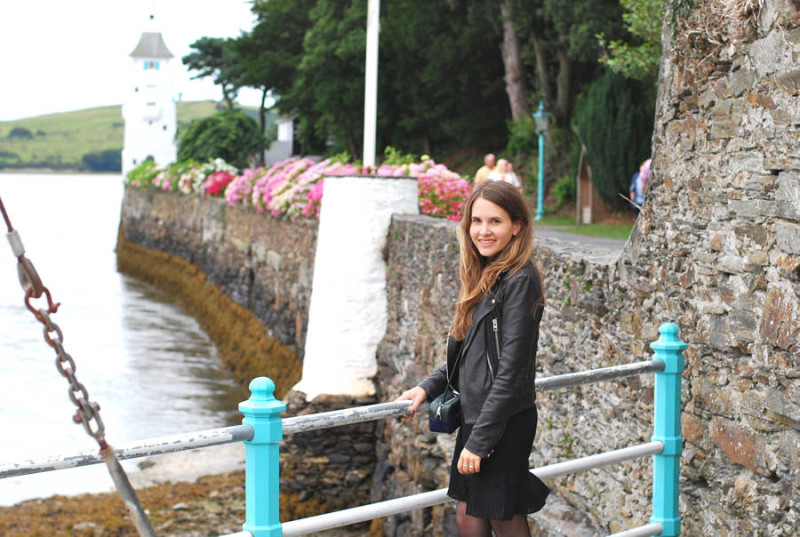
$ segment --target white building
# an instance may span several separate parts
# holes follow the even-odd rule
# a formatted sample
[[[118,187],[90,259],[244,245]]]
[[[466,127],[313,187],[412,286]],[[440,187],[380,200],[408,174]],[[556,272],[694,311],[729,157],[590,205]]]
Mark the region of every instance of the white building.
[[[174,97],[174,77],[170,63],[174,56],[168,49],[160,32],[154,31],[145,31],[130,56],[131,60],[130,93],[122,109],[125,128],[122,155],[122,173],[126,174],[146,159],[153,159],[158,166],[164,166],[175,162],[177,157],[177,148],[175,140],[177,122],[176,103]],[[150,15],[150,24],[152,27],[154,16]]]
[[[293,155],[294,137],[294,116],[282,116],[276,121],[278,129],[277,139],[273,141],[269,148],[265,154],[265,163],[271,165],[289,158]]]

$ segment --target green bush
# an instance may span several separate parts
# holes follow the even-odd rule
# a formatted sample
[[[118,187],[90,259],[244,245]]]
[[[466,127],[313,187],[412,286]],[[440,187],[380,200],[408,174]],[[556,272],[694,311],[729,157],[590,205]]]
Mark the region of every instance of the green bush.
[[[592,173],[593,184],[601,199],[612,207],[624,208],[627,204],[618,194],[627,195],[631,177],[643,161],[650,156],[654,116],[654,95],[643,84],[612,72],[606,72],[603,76],[591,84],[586,92],[578,98],[575,131],[587,150],[587,157]]]
[[[264,138],[256,122],[241,110],[226,110],[211,116],[194,120],[186,127],[179,132],[179,144],[178,161],[194,160],[204,162],[217,158],[221,158],[238,168],[245,168],[252,156],[264,148]]]
[[[8,138],[11,139],[15,138],[24,139],[29,139],[33,138],[33,133],[28,129],[24,127],[14,127],[9,133]]]
[[[574,177],[567,175],[559,178],[553,186],[551,191],[559,206],[560,207],[566,204],[567,202],[575,200],[576,196],[576,181]]]
[[[84,154],[82,157],[82,162],[85,168],[91,171],[100,172],[120,172],[122,168],[121,165],[121,149],[111,149],[113,150],[98,151]]]
[[[386,146],[384,153],[384,158],[382,162],[383,165],[408,165],[414,163],[419,158],[412,154],[406,154],[391,146]]]
[[[534,119],[530,117],[524,117],[514,121],[509,122],[509,137],[507,147],[508,154],[514,156],[522,154],[533,155],[538,151],[538,134]]]
[[[126,184],[137,187],[152,187],[152,181],[157,176],[160,171],[153,160],[145,160],[135,168],[129,171],[125,179]]]

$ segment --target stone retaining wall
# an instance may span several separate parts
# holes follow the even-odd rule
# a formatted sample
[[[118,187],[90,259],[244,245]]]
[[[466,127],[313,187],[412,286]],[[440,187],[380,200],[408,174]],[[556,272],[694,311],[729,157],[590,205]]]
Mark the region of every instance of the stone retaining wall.
[[[123,202],[120,239],[142,246],[176,255],[197,266],[207,277],[209,282],[217,284],[234,301],[254,312],[267,326],[271,336],[291,347],[302,357],[307,326],[317,229],[317,221],[270,218],[251,209],[229,207],[220,199],[127,188]]]

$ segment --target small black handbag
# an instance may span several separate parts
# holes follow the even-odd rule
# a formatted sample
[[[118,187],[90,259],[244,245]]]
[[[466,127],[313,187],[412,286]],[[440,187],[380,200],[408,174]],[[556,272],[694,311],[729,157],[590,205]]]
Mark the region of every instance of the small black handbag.
[[[433,400],[429,407],[429,427],[432,432],[440,432],[449,434],[455,431],[461,425],[461,412],[460,395],[458,391],[454,389],[451,383],[452,376],[448,367],[447,378],[447,385],[444,392]],[[454,364],[453,371],[457,371],[458,364],[463,353],[463,345]]]
[[[448,382],[448,385],[444,392],[432,401],[429,408],[429,427],[432,432],[452,433],[460,426],[461,420],[460,394],[456,391],[452,389]]]

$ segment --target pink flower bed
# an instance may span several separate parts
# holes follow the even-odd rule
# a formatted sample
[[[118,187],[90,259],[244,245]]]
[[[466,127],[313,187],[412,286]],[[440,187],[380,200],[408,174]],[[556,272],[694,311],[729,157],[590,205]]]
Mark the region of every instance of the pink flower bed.
[[[317,163],[307,158],[291,158],[271,166],[239,171],[218,159],[205,164],[180,163],[162,170],[153,170],[153,179],[147,181],[152,187],[167,191],[176,191],[188,194],[195,193],[206,196],[224,197],[229,206],[251,206],[260,212],[268,212],[273,215],[286,215],[290,217],[319,217],[325,177],[331,175],[361,175],[369,172],[354,164],[338,162],[327,159]],[[380,176],[389,177],[412,176],[418,179],[420,214],[455,220],[459,219],[462,205],[472,191],[469,183],[442,164],[438,164],[424,156],[422,162],[398,165],[383,165],[370,173]],[[128,185],[140,187],[141,180],[128,178]]]
[[[269,169],[245,170],[242,175],[234,179],[225,191],[225,197],[230,205],[247,204],[246,200],[249,195],[252,205],[259,211],[267,211],[274,215],[284,214],[290,216],[318,217],[323,193],[325,177],[329,175],[361,175],[365,171],[351,163],[334,162],[329,159],[316,163],[308,159],[291,158],[276,164]],[[418,178],[420,205],[420,212],[427,215],[454,220],[459,220],[461,206],[470,193],[470,184],[443,165],[426,158],[423,162],[406,165],[382,165],[375,171],[376,175],[388,177],[410,176]]]

